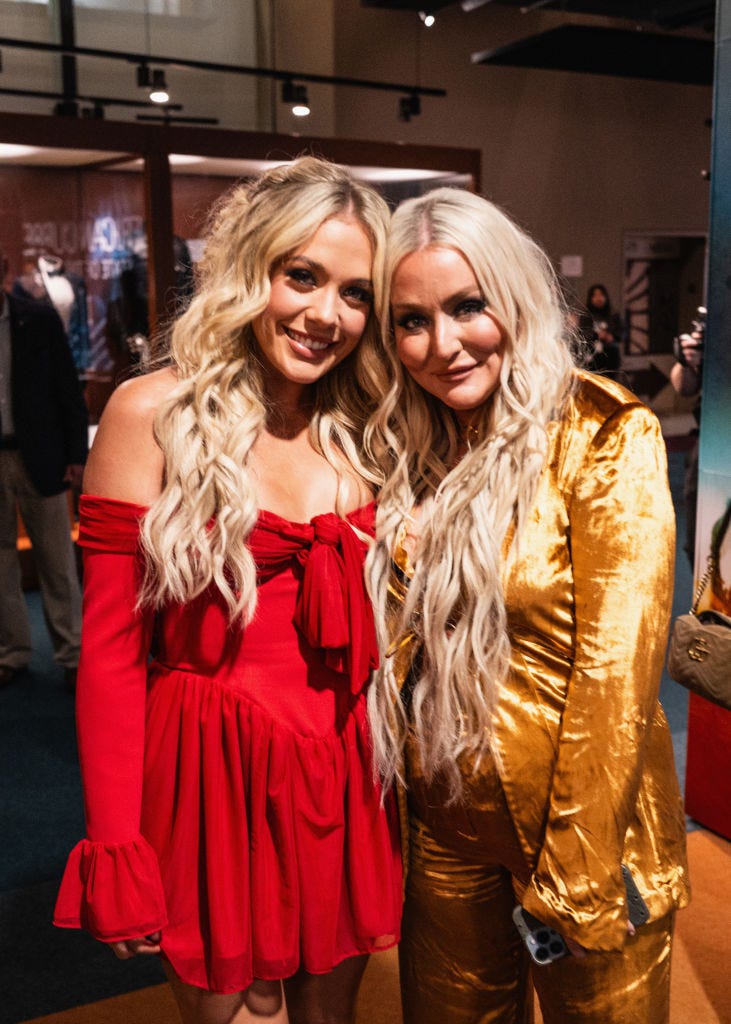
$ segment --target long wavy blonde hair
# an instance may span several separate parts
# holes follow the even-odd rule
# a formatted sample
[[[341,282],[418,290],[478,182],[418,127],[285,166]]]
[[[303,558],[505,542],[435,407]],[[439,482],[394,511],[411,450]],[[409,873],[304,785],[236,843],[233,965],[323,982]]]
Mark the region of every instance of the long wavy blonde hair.
[[[461,791],[460,758],[476,766],[492,746],[494,708],[509,666],[510,648],[502,583],[506,562],[504,546],[514,555],[546,456],[548,424],[557,416],[572,386],[574,361],[566,331],[565,308],[554,272],[545,253],[494,204],[465,191],[444,187],[402,204],[393,215],[387,246],[382,317],[385,344],[393,373],[393,384],[366,431],[366,445],[387,476],[378,501],[377,542],[369,555],[367,573],[381,631],[382,665],[368,698],[377,767],[386,781],[401,778],[404,743],[411,728],[419,745],[422,767],[428,778],[443,772],[455,799]],[[477,439],[458,462],[459,430],[454,412],[415,383],[399,362],[389,324],[388,285],[404,256],[431,245],[457,250],[471,266],[487,304],[504,333],[504,353],[497,390],[477,415]],[[419,508],[419,532],[413,577],[395,630],[387,596],[393,556],[405,518]],[[409,711],[405,711],[389,651],[411,634],[419,653],[414,665]]]
[[[313,157],[304,157],[268,171],[252,183],[236,186],[222,198],[212,214],[195,298],[174,326],[171,338],[171,359],[178,381],[155,418],[155,436],[164,454],[164,487],[143,519],[141,534],[147,569],[140,601],[157,607],[168,601],[187,602],[213,584],[224,596],[231,618],[249,622],[256,605],[256,569],[246,542],[258,514],[255,490],[247,465],[248,455],[267,418],[266,375],[251,324],[269,304],[271,274],[279,263],[308,241],[326,219],[346,215],[356,219],[367,233],[373,248],[374,309],[379,302],[388,207],[374,190],[354,180],[344,168]],[[379,332],[373,309],[361,340],[353,352],[314,386],[310,441],[335,468],[343,485],[343,454],[353,473],[376,486],[382,480],[377,466],[362,455],[361,440],[366,421],[389,383]]]

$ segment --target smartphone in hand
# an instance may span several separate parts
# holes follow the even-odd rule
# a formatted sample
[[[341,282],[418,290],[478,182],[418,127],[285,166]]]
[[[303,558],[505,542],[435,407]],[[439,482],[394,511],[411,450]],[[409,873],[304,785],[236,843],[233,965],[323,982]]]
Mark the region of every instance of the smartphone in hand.
[[[621,870],[625,885],[626,895],[627,916],[632,925],[636,928],[646,923],[649,918],[649,910],[638,889],[627,866],[622,863]]]
[[[513,920],[524,942],[533,961],[538,964],[545,965],[566,956],[569,952],[567,945],[561,935],[553,929],[541,922],[519,905],[514,908],[513,915]]]

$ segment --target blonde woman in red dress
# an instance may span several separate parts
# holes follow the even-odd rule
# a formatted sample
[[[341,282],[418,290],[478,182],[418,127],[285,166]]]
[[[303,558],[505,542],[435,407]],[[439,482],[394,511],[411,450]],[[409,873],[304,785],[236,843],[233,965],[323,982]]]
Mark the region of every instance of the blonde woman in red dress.
[[[117,388],[104,414],[85,476],[79,535],[85,558],[85,617],[78,691],[78,729],[88,835],[71,854],[56,906],[56,925],[87,928],[123,958],[160,953],[185,1024],[220,1024],[278,1012],[283,981],[290,1023],[349,1022],[368,954],[398,941],[402,882],[395,815],[373,780],[364,691],[376,659],[373,620],[361,577],[379,477],[360,452],[361,429],[386,383],[373,310],[388,210],[379,196],[327,162],[303,157],[229,193],[213,220],[195,299],[173,329],[170,365]]]

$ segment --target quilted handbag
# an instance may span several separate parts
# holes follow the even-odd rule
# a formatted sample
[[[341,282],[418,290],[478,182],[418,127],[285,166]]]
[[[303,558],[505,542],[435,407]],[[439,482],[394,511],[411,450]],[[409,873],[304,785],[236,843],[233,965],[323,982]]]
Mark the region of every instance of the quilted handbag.
[[[670,639],[667,663],[668,672],[675,681],[717,705],[731,710],[731,617],[715,610],[697,611],[700,600],[716,570],[721,543],[726,532],[731,518],[731,501],[713,539],[705,573],[698,586],[691,611],[679,617],[674,621]]]

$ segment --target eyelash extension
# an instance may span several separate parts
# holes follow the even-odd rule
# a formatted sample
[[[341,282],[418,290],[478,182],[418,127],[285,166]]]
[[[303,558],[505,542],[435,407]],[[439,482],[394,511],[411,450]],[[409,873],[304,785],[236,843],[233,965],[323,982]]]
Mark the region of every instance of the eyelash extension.
[[[296,281],[314,280],[313,274],[308,268],[300,266],[294,266],[285,269],[285,275]]]
[[[318,282],[315,274],[307,267],[296,265],[289,267],[284,267],[283,274],[296,284],[303,285],[314,285]],[[343,288],[342,294],[347,298],[351,298],[364,305],[371,305],[373,302],[373,294],[371,290],[357,285],[348,285]]]
[[[395,322],[395,326],[405,329],[415,326],[414,321],[423,321],[424,318],[419,315],[421,314],[409,313],[398,318]]]
[[[460,301],[455,308],[455,313],[458,314],[461,312],[484,312],[488,305],[487,301],[485,299],[476,297]]]
[[[351,293],[356,297],[358,301],[364,304],[372,304],[373,300],[373,293],[368,289],[357,286],[346,289],[346,294]]]

